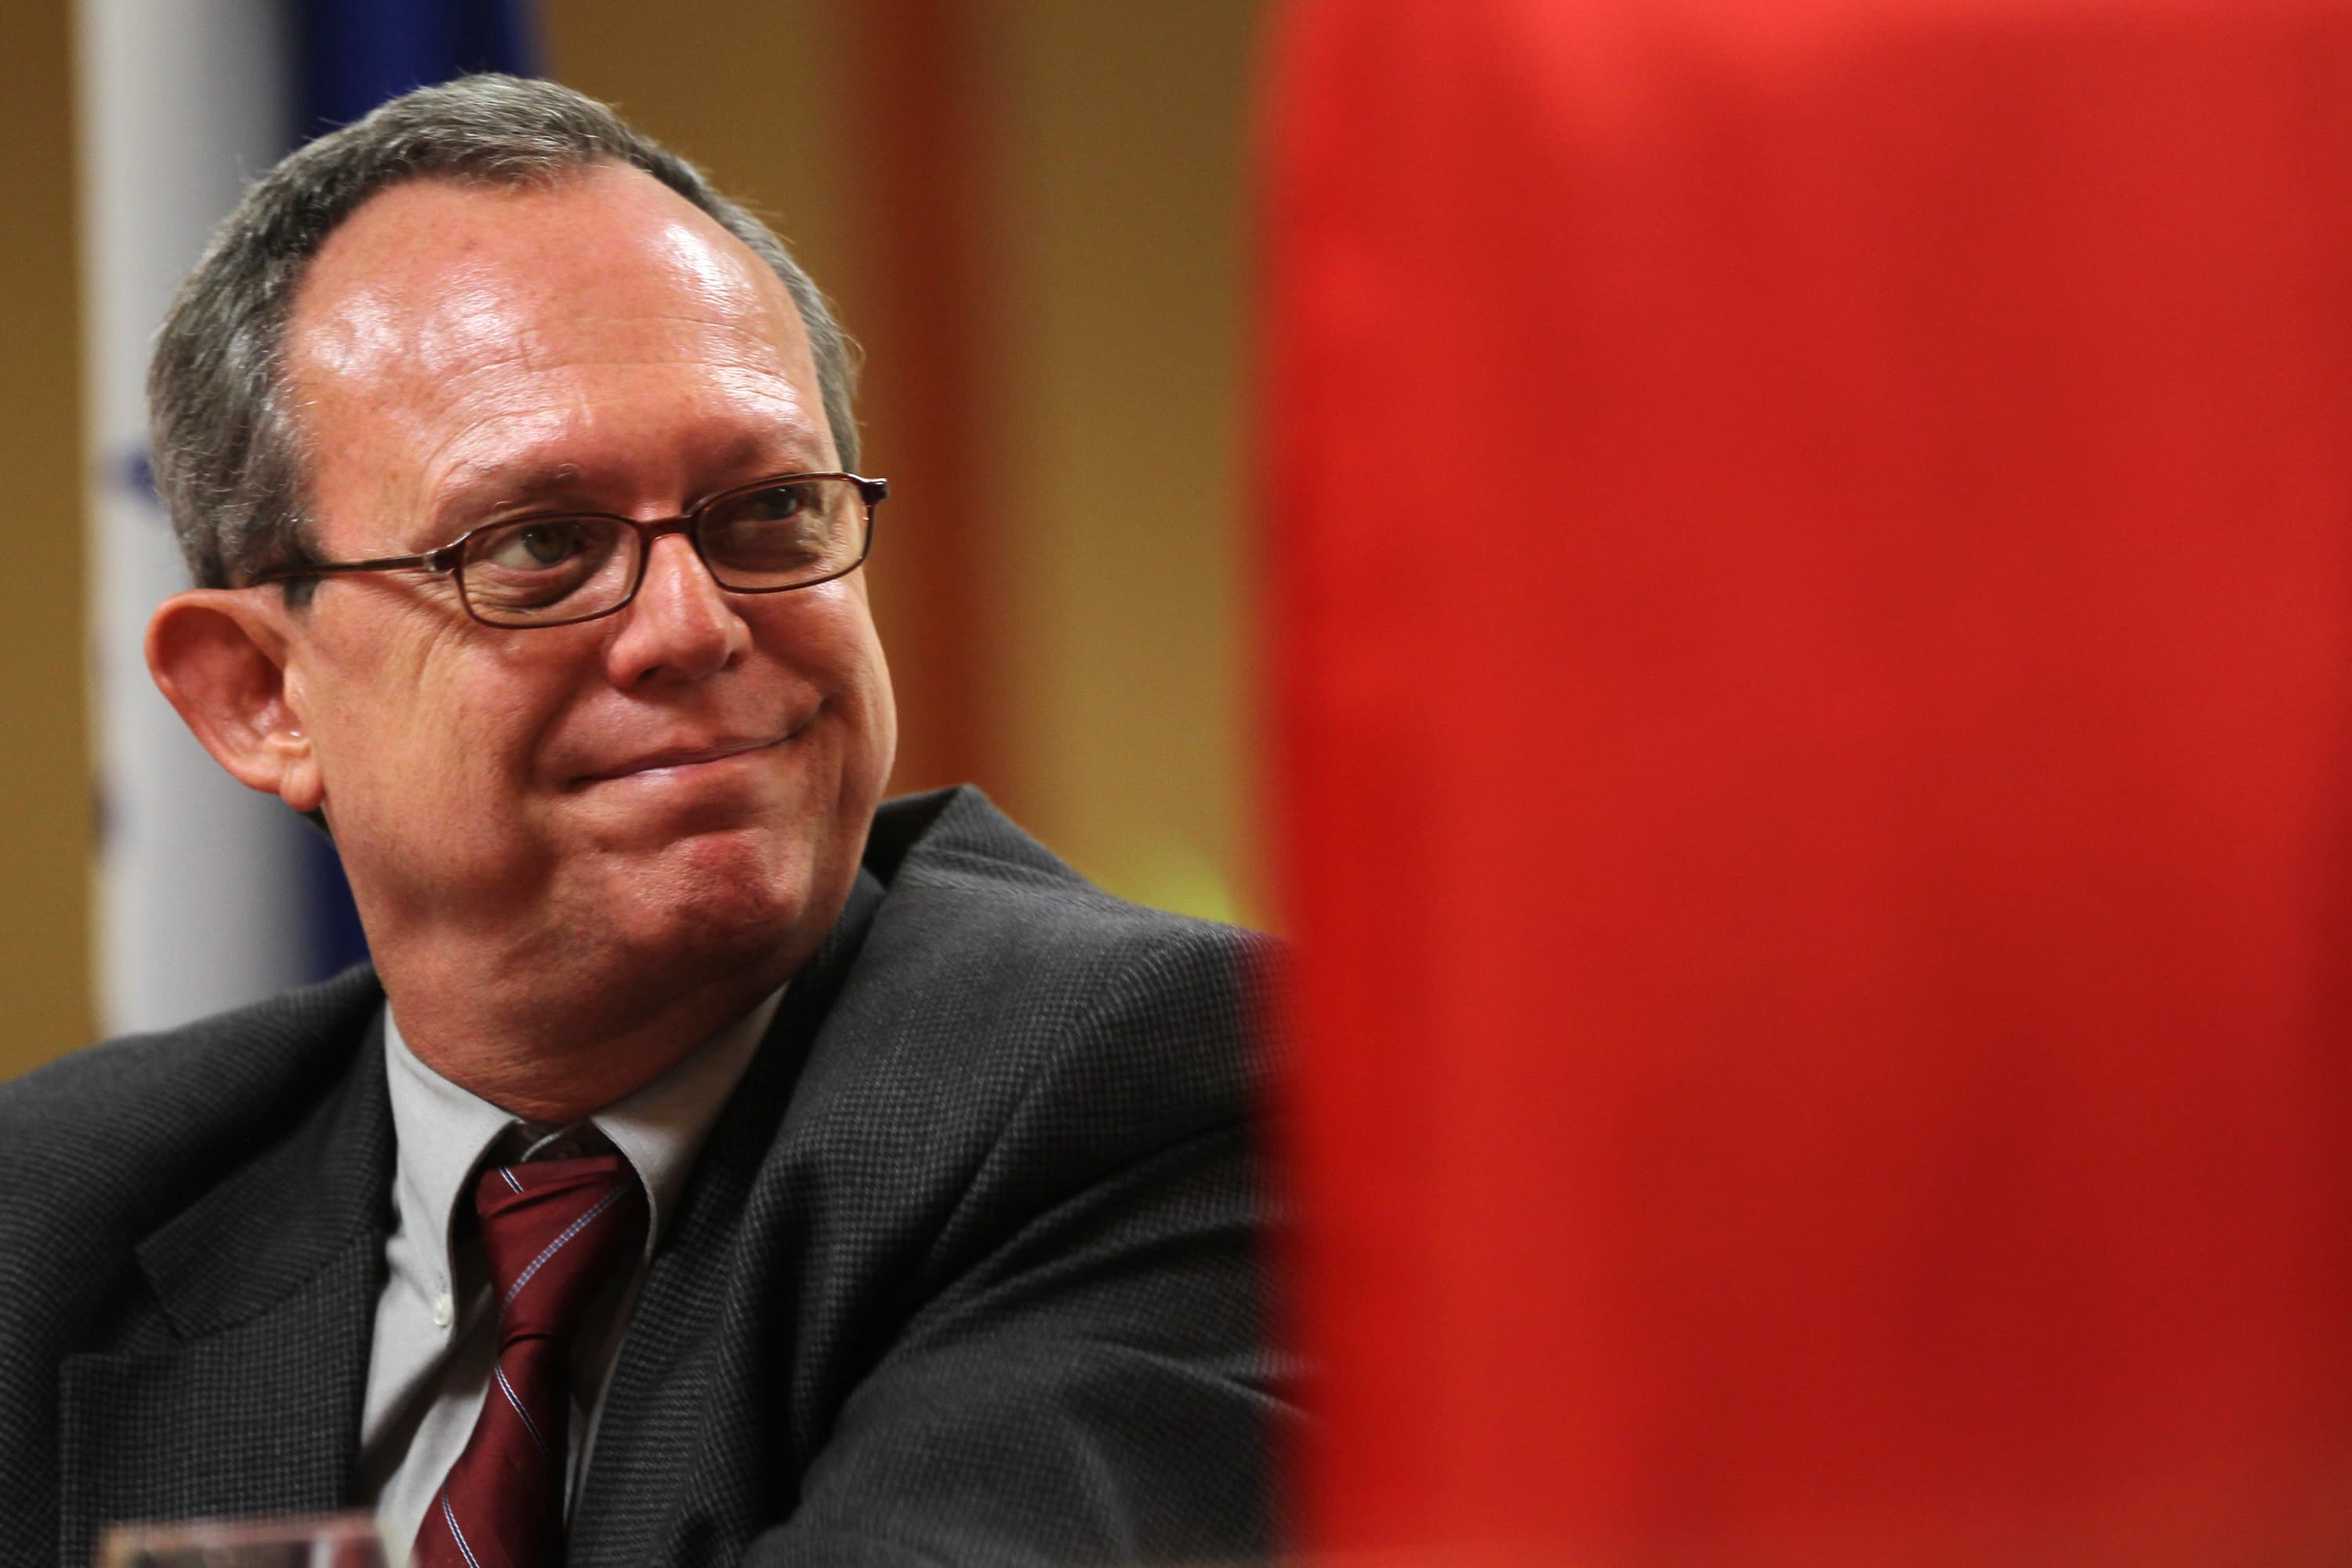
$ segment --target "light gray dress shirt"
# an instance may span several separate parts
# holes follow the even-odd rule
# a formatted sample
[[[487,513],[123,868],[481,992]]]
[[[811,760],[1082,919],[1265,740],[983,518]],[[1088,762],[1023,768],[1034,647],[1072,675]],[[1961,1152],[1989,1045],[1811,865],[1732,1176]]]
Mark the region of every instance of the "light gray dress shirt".
[[[404,1560],[432,1497],[470,1436],[497,1354],[488,1275],[478,1238],[455,1224],[488,1150],[511,1130],[533,1147],[569,1135],[593,1145],[601,1140],[627,1157],[646,1188],[651,1211],[646,1251],[625,1276],[602,1289],[574,1340],[566,1514],[592,1450],[603,1391],[646,1270],[712,1123],[751,1059],[782,997],[780,988],[739,1022],[713,1036],[660,1078],[590,1118],[593,1131],[534,1128],[443,1078],[413,1055],[387,1009],[385,1031],[390,1101],[397,1144],[393,1226],[386,1240],[387,1278],[377,1308],[362,1414],[361,1473],[394,1563]]]

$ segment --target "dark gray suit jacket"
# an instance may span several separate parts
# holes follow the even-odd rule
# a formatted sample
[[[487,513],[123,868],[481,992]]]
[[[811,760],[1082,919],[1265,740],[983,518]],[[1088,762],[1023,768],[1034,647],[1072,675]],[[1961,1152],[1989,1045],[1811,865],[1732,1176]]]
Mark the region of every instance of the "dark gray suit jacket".
[[[1256,938],[1128,906],[1094,890],[967,789],[885,805],[855,895],[831,938],[792,985],[762,1048],[715,1127],[649,1275],[610,1382],[595,1456],[572,1521],[574,1567],[730,1563],[841,1564],[1161,1561],[1257,1554],[1268,1546],[1268,1444],[1288,1394],[1267,1340],[1257,1260],[1266,1206],[1251,1145],[1251,1027],[1265,956]],[[0,1564],[86,1563],[102,1521],[316,1510],[353,1503],[360,1411],[387,1226],[394,1148],[381,1049],[381,991],[365,970],[171,1034],[113,1041],[0,1087]]]

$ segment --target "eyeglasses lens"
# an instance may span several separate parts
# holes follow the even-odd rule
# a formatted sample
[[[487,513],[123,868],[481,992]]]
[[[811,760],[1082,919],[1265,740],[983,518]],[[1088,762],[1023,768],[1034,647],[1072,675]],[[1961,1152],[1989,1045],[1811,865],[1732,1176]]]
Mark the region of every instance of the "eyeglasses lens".
[[[478,531],[467,540],[462,582],[468,606],[481,618],[499,624],[520,625],[598,613],[626,597],[634,574],[635,531],[616,520],[594,517],[532,519]]]
[[[785,588],[838,574],[855,563],[862,548],[863,500],[852,481],[810,478],[724,497],[703,512],[699,536],[701,551],[721,585],[751,592]]]

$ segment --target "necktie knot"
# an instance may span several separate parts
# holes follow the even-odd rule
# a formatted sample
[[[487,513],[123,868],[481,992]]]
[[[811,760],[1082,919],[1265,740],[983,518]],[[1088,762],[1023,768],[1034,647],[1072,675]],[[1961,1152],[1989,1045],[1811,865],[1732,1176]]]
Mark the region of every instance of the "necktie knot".
[[[484,1248],[499,1305],[500,1346],[525,1336],[569,1338],[598,1287],[643,1248],[647,1209],[642,1185],[623,1156],[604,1154],[490,1167],[478,1181],[475,1197]]]

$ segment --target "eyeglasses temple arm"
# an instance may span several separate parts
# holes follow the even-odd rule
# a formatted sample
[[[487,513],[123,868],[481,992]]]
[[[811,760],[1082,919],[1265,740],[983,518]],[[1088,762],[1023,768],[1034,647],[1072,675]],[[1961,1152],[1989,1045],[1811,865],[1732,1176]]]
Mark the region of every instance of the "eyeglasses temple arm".
[[[295,563],[266,570],[248,578],[247,586],[262,585],[272,582],[326,574],[358,573],[410,568],[446,573],[456,565],[457,552],[455,546],[447,546],[420,554],[344,562]]]

